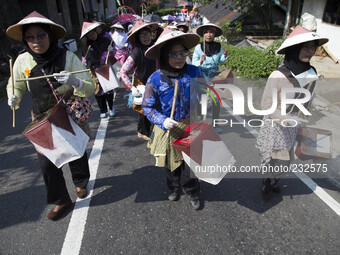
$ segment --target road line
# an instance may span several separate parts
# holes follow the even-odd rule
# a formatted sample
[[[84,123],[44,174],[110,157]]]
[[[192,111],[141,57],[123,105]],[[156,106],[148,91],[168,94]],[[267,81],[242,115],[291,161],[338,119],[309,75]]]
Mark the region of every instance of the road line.
[[[109,118],[102,118],[97,131],[95,140],[94,142],[89,160],[90,178],[87,187],[89,195],[84,199],[77,199],[74,207],[72,215],[62,248],[61,255],[78,255],[80,251],[83,237],[90,203],[96,178],[97,172],[105,138],[107,127],[109,122]]]
[[[335,200],[319,186],[310,178],[304,173],[301,172],[301,173],[298,172],[294,174],[309,187],[318,197],[322,200],[336,213],[340,216],[340,204]]]
[[[319,186],[309,177],[304,173],[293,173],[304,183],[325,203],[338,215],[340,216],[340,204],[335,200],[325,191]],[[256,138],[258,136],[258,132],[254,129],[248,126],[244,127]],[[228,112],[232,112],[232,109],[226,101],[227,100],[222,100],[223,102],[223,106]],[[244,121],[244,119],[238,115],[232,116],[237,119],[240,123]]]

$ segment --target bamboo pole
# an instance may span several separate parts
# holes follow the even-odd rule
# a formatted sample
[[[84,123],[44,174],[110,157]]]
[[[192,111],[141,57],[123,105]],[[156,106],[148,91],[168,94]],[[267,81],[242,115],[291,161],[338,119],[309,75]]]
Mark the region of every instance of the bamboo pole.
[[[105,64],[106,65],[107,64],[110,53],[109,49],[106,57]],[[111,39],[110,46],[112,46],[113,40],[114,39]]]
[[[91,47],[91,45],[89,45],[85,55],[84,58],[86,59],[88,54]]]
[[[174,88],[174,95],[173,99],[171,112],[170,117],[170,119],[173,119],[173,117],[175,109],[176,102],[178,90],[178,80],[176,80]],[[167,132],[167,136],[168,138],[170,134],[170,130],[168,130]]]
[[[205,49],[206,47],[205,40],[203,40],[203,50],[205,56]]]
[[[21,79],[17,79],[16,82],[28,81],[41,79],[48,78],[52,78],[57,75],[59,74],[54,75],[54,74],[50,75],[46,75],[40,76],[29,78]],[[68,73],[72,74],[75,74],[84,72],[88,72],[91,70],[89,69],[83,69],[85,70],[81,70],[70,72]]]
[[[12,92],[13,96],[15,92],[14,85],[15,85],[14,82],[13,67],[13,59],[9,59],[10,71],[12,82]],[[13,119],[12,125],[14,129],[15,128],[16,122],[15,111],[15,107],[12,107]]]

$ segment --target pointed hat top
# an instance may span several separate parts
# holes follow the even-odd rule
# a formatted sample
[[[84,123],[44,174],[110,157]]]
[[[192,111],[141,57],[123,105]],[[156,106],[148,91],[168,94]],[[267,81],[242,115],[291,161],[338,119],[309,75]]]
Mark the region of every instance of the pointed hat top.
[[[191,49],[193,47],[197,45],[200,39],[199,35],[192,33],[185,33],[176,29],[172,29],[168,27],[165,27],[165,28],[153,46],[148,49],[145,53],[145,56],[150,59],[155,59],[160,57],[160,51],[163,45],[167,43],[169,41],[176,38],[183,38],[184,40],[184,45],[187,49]]]
[[[324,37],[322,37],[316,33],[308,30],[304,28],[301,26],[296,26],[296,27],[285,40],[277,51],[277,54],[285,54],[286,49],[295,45],[311,41],[318,41],[319,46],[324,44],[328,42],[328,38]]]
[[[154,22],[149,23],[142,20],[138,20],[133,26],[130,31],[129,31],[127,40],[131,42],[133,42],[135,41],[135,37],[136,33],[140,31],[140,30],[144,28],[148,28],[152,31],[156,30],[158,27],[158,23]]]
[[[97,27],[101,26],[102,24],[103,23],[99,22],[95,21],[97,22],[83,22],[81,35],[80,38],[80,39],[82,38],[88,33],[92,30],[96,28]]]
[[[6,34],[13,39],[17,40],[18,41],[23,41],[22,29],[24,25],[33,24],[45,24],[49,25],[56,38],[59,39],[65,36],[66,32],[66,29],[62,26],[52,21],[39,13],[35,11],[34,11],[28,15],[21,20],[17,23],[11,26],[6,30]]]
[[[119,22],[115,23],[115,24],[110,27],[112,28],[116,28],[125,30],[124,29],[124,28],[120,22]]]

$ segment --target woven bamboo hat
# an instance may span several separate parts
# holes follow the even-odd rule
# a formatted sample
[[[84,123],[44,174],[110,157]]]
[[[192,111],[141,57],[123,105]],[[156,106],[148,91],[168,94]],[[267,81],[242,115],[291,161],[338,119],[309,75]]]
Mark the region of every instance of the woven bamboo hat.
[[[222,28],[212,23],[207,23],[209,24],[205,24],[200,26],[196,29],[196,33],[201,36],[203,36],[204,31],[209,28],[215,30],[215,37],[217,37],[223,34],[223,32]]]
[[[176,38],[183,38],[184,40],[184,44],[187,49],[189,49],[197,45],[200,39],[200,38],[197,34],[191,33],[184,33],[184,32],[166,27],[158,39],[152,47],[151,47],[146,51],[145,56],[150,59],[154,59],[159,58],[160,54],[160,51],[161,47],[169,41]]]
[[[155,22],[149,23],[142,20],[138,20],[131,29],[128,34],[128,36],[127,40],[131,42],[133,42],[135,41],[135,37],[136,33],[143,29],[144,28],[148,28],[152,31],[156,30],[158,27],[158,23]]]
[[[62,26],[52,21],[39,13],[35,11],[34,11],[18,22],[18,23],[11,26],[6,30],[6,34],[11,38],[18,41],[23,41],[23,38],[22,29],[24,25],[33,24],[45,24],[49,25],[56,38],[59,39],[65,36],[66,32],[66,29]]]
[[[111,28],[120,29],[124,30],[124,28],[120,22],[118,22],[113,25],[109,27]]]
[[[317,33],[310,31],[306,29],[301,26],[297,26],[291,33],[283,43],[277,51],[277,54],[285,54],[286,49],[292,46],[311,41],[318,41],[319,46],[324,44],[328,42],[329,38],[319,36]]]
[[[80,39],[82,38],[88,33],[94,29],[104,24],[101,22],[83,22],[81,35],[80,38]]]

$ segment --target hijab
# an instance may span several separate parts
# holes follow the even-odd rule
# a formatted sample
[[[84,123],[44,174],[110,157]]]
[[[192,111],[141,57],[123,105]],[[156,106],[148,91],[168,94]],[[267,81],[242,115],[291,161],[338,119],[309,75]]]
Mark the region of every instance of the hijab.
[[[115,46],[117,49],[121,49],[125,47],[125,43],[127,42],[127,35],[124,30],[120,30],[120,32],[119,32],[116,30],[115,30],[112,36],[112,38],[115,44]]]
[[[50,44],[49,48],[46,52],[42,54],[38,54],[31,50],[31,48],[30,48],[25,40],[23,40],[25,45],[26,51],[30,53],[37,64],[37,67],[42,68],[44,68],[46,74],[52,74],[57,67],[56,66],[55,60],[61,55],[65,52],[65,50],[61,48],[58,47],[58,41],[49,26],[44,24],[35,24],[33,25],[38,26],[44,29],[44,30],[48,35],[49,40]],[[30,25],[24,25],[23,28],[23,39],[25,33]]]
[[[152,60],[145,57],[145,53],[148,48],[152,46],[153,42],[150,43],[150,45],[146,45],[142,44],[139,38],[140,33],[146,29],[141,29],[143,30],[138,31],[135,36],[135,47],[132,52],[131,56],[134,61],[136,65],[136,74],[137,76],[143,84],[146,84],[147,80],[151,74],[155,71],[156,71],[156,60]],[[148,28],[146,30],[151,32]]]
[[[203,42],[201,44],[201,48],[204,53],[204,46],[205,48],[205,55],[210,57],[211,56],[219,53],[221,49],[221,44],[219,42],[215,42],[214,40],[210,42],[206,42],[203,37]],[[203,31],[203,36],[206,30],[210,29],[215,30],[209,27]],[[204,45],[205,42],[205,47]]]
[[[25,40],[23,40],[27,51],[32,56],[34,60],[37,64],[31,71],[30,77],[35,77],[43,75],[44,73],[47,75],[60,72],[65,69],[66,57],[66,50],[58,47],[58,41],[49,26],[44,24],[33,24],[36,26],[42,27],[47,34],[48,32],[48,37],[50,45],[48,50],[42,54],[38,54],[32,51]],[[54,96],[51,88],[46,79],[40,79],[36,80],[33,80],[28,83],[29,91],[31,94],[34,102],[33,107],[33,112],[36,114],[40,114],[44,112],[54,106],[57,102]],[[55,90],[57,88],[62,85],[53,78],[50,78],[49,80]],[[26,31],[30,25],[23,25],[23,38]]]
[[[107,38],[101,34],[102,35],[97,34],[97,39],[94,41],[87,38],[86,43],[83,49],[82,54],[84,57],[86,53],[89,46],[91,46],[90,50],[87,56],[86,57],[87,60],[89,60],[90,64],[95,67],[99,67],[100,66],[100,62],[102,55],[105,51],[107,51],[109,44],[110,46],[111,41]]]
[[[307,62],[302,62],[299,58],[300,52],[303,46],[303,43],[300,44],[296,45],[295,45],[288,48],[286,50],[284,62],[284,66],[286,66],[295,76],[300,74],[310,69],[311,67],[310,62],[306,63]]]
[[[189,50],[185,47],[185,42],[183,38],[176,38],[169,41],[161,47],[160,52],[160,68],[163,74],[169,77],[173,77],[182,76],[184,72],[185,74],[187,71],[187,62],[181,69],[177,69],[173,67],[169,64],[169,54],[172,49],[175,45],[180,44],[184,46],[185,50]]]

